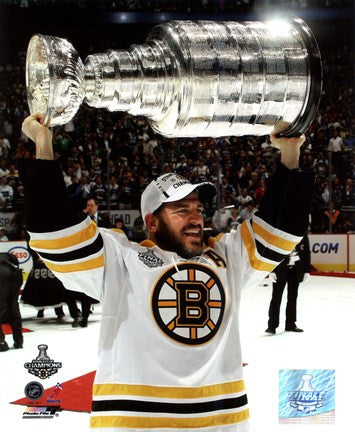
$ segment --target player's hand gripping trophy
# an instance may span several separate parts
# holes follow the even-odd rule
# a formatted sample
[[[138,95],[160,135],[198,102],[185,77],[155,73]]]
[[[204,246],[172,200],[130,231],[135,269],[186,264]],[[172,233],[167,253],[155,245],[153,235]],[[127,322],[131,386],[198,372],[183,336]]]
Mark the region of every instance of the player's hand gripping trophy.
[[[46,127],[64,124],[72,119],[83,101],[93,107],[146,116],[154,130],[167,137],[208,137],[276,134],[280,137],[297,137],[304,133],[314,118],[320,97],[322,76],[320,53],[315,39],[307,25],[297,17],[283,22],[248,22],[174,21],[161,24],[154,28],[143,45],[132,45],[129,50],[111,50],[104,53],[89,55],[83,64],[74,48],[67,40],[56,37],[39,35],[33,36],[28,46],[26,71],[27,91],[30,110]]]

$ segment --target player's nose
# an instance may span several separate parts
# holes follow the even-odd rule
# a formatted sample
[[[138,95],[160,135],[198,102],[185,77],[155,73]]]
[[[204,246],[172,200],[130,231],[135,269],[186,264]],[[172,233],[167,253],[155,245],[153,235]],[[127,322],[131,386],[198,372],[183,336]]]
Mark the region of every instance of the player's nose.
[[[193,210],[190,212],[190,216],[189,221],[197,225],[202,225],[203,219],[203,217],[200,211],[198,210]]]

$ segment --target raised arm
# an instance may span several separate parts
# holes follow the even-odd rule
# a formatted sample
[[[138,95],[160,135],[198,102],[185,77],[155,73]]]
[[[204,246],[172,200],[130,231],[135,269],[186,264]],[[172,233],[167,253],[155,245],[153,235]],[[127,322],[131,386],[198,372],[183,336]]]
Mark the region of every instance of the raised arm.
[[[82,212],[75,212],[71,208],[63,177],[62,170],[58,162],[53,160],[52,135],[49,129],[43,125],[43,117],[38,114],[30,116],[24,121],[22,131],[36,143],[36,159],[18,159],[19,174],[24,187],[25,195],[25,218],[26,228],[31,236],[30,245],[41,257],[46,264],[68,289],[84,292],[92,297],[99,298],[102,290],[104,259],[103,246],[103,240],[95,223]]]
[[[296,246],[301,240],[307,230],[314,178],[312,172],[303,172],[299,168],[299,162],[300,148],[305,140],[304,136],[295,138],[277,138],[274,134],[271,138],[273,144],[281,149],[281,161],[277,165],[275,172],[267,183],[266,192],[261,202],[260,207],[251,220],[245,220],[236,231],[210,241],[210,245],[215,248],[217,253],[221,252],[233,257],[233,265],[231,271],[236,271],[236,274],[231,276],[238,279],[238,274],[242,273],[241,287],[245,288],[254,285],[260,281],[280,263]]]
[[[281,154],[281,160],[267,185],[267,189],[256,216],[262,219],[273,227],[281,230],[296,236],[303,237],[307,229],[313,190],[314,176],[312,172],[303,172],[299,167],[300,149],[305,140],[304,135],[293,138],[277,138],[276,135],[270,135],[271,141],[274,146],[280,148]]]

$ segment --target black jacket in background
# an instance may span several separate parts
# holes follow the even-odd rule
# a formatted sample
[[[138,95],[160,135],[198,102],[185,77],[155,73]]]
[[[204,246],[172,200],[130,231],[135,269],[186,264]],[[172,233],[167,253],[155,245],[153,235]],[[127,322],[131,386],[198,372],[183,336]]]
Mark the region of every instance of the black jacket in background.
[[[296,272],[299,282],[303,282],[304,274],[310,272],[310,265],[311,267],[310,258],[310,251],[309,240],[307,235],[305,235],[299,244],[295,247],[295,251],[296,251],[300,259],[296,261],[292,267],[288,266],[289,261],[289,257],[286,257],[284,261],[283,261],[275,268],[274,272],[278,276],[287,272],[291,269]]]

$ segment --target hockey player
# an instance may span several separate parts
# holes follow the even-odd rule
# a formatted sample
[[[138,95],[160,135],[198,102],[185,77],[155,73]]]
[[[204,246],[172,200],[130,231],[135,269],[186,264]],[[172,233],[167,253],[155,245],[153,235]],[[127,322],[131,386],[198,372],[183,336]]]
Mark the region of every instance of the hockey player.
[[[50,132],[43,124],[41,115],[31,115],[24,122],[22,131],[36,143],[36,160],[19,160],[19,167],[26,194],[26,222],[31,238],[31,247],[39,253],[46,264],[66,286],[101,300],[102,314],[98,364],[93,391],[91,427],[98,431],[125,432],[135,430],[184,431],[239,432],[248,430],[249,411],[242,373],[238,310],[242,288],[257,284],[291,252],[304,234],[307,226],[313,178],[311,174],[301,172],[298,168],[299,151],[305,138],[279,139],[272,135],[272,141],[281,147],[281,159],[258,211],[250,221],[245,221],[234,231],[209,240],[209,246],[203,246],[203,203],[215,196],[215,187],[210,183],[192,184],[182,177],[169,172],[151,182],[142,194],[141,211],[148,233],[148,239],[139,244],[130,242],[125,235],[98,227],[91,219],[71,212],[59,163],[54,161]]]

